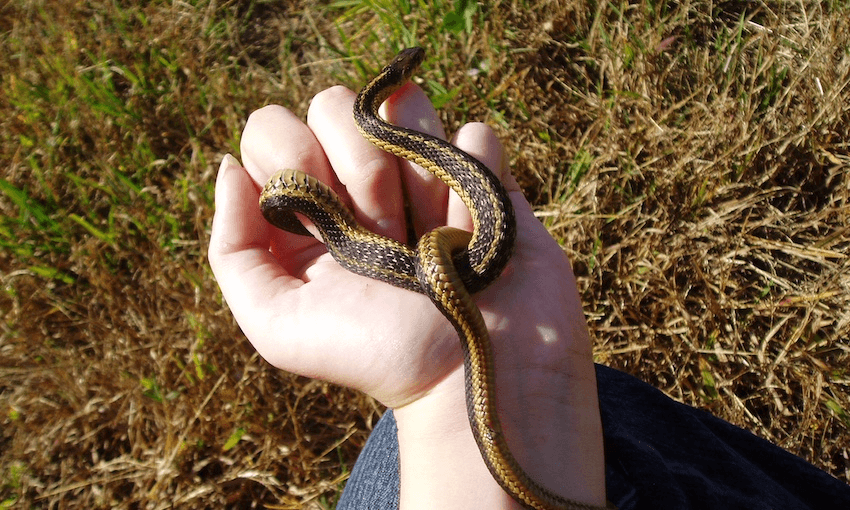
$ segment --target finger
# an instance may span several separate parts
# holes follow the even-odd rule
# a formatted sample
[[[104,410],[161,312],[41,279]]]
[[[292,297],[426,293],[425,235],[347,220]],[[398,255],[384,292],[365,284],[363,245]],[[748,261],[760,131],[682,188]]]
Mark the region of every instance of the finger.
[[[514,182],[504,158],[504,152],[501,143],[495,135],[490,127],[482,123],[471,123],[465,125],[456,133],[452,143],[462,150],[482,163],[487,167],[504,183],[509,180]],[[466,206],[456,194],[452,194],[449,199],[447,224],[453,226],[467,230],[472,230],[473,226],[471,216]]]
[[[338,185],[318,141],[308,127],[290,111],[278,105],[270,105],[253,112],[249,117],[242,135],[241,148],[245,168],[253,180],[257,188],[261,188],[272,174],[281,169],[295,169],[305,172],[338,189]],[[324,250],[317,239],[293,234],[274,229],[270,239],[271,249],[290,273],[296,273],[298,269]]]
[[[260,322],[248,320],[254,310],[260,309],[273,294],[301,286],[300,280],[288,275],[268,249],[272,228],[261,215],[257,206],[258,192],[251,177],[232,156],[228,155],[222,161],[216,181],[215,196],[215,211],[208,254],[210,265],[226,301],[248,337],[255,338],[260,332],[251,330],[251,326]]]
[[[288,110],[278,105],[269,105],[251,113],[249,117],[242,135],[241,146],[242,156],[245,167],[258,186],[262,186],[275,171],[288,168],[301,170],[331,185],[335,184],[334,176],[318,141],[312,132],[298,117]]]
[[[460,148],[483,163],[495,173],[507,190],[515,212],[517,225],[517,253],[527,250],[539,251],[541,246],[552,242],[551,236],[540,221],[534,216],[532,208],[523,195],[521,189],[512,174],[502,144],[490,127],[481,123],[471,123],[462,127],[455,136],[453,142]],[[472,229],[471,219],[465,206],[455,194],[449,200],[449,225],[465,229]]]
[[[402,178],[411,208],[411,219],[415,232],[420,235],[438,226],[446,224],[446,207],[450,190],[441,180],[418,165],[405,160],[401,164]],[[388,122],[446,140],[444,128],[432,104],[420,87],[409,83],[393,95],[385,103],[384,113]]]
[[[402,241],[406,239],[406,227],[404,213],[404,202],[398,165],[396,158],[367,141],[357,130],[352,114],[355,94],[346,88],[338,86],[326,90],[315,96],[308,111],[307,120],[309,126],[323,147],[332,168],[351,200],[350,204],[357,219],[368,230]]]

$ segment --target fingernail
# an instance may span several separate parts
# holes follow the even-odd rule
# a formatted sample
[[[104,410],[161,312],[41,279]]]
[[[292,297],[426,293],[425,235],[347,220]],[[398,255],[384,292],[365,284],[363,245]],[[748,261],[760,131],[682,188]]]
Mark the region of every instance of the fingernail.
[[[241,166],[237,159],[228,153],[222,158],[216,178],[215,193],[215,205],[217,210],[223,206],[227,192],[228,185],[233,179],[233,174],[230,170],[241,168]],[[227,181],[228,177],[231,181]],[[230,172],[230,177],[227,176]]]
[[[223,172],[226,168],[231,167],[239,167],[241,166],[238,160],[230,154],[228,153],[224,155],[220,164],[219,173]]]

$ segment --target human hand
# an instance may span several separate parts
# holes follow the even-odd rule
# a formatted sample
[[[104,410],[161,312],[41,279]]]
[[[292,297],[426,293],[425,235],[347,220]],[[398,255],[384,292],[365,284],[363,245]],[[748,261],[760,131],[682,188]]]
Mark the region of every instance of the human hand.
[[[403,464],[406,459],[404,442],[423,415],[433,416],[429,423],[465,424],[461,442],[468,446],[471,434],[465,420],[462,357],[457,333],[425,296],[352,274],[339,267],[317,240],[277,230],[264,221],[257,205],[259,190],[271,174],[284,167],[304,170],[335,189],[366,228],[401,241],[406,238],[404,206],[406,193],[417,235],[444,223],[471,231],[472,223],[464,204],[433,176],[374,147],[360,136],[350,116],[355,93],[337,86],[314,97],[305,124],[281,107],[267,107],[251,115],[242,136],[243,170],[231,157],[224,160],[216,183],[216,209],[209,255],[212,267],[227,302],[247,337],[264,358],[277,368],[361,389],[397,411]],[[590,344],[573,276],[563,252],[534,217],[506,166],[500,145],[486,125],[474,124],[461,128],[454,142],[497,173],[510,193],[517,215],[517,250],[503,276],[475,298],[488,325],[495,351],[499,411],[509,446],[532,477],[563,488],[561,464],[582,465],[582,473],[566,487],[584,485],[601,471],[601,460],[587,468],[587,457],[601,458],[601,440],[586,440],[599,426]],[[387,117],[391,122],[443,137],[437,115],[419,87],[407,86],[388,100]],[[557,448],[527,430],[545,431],[552,425],[557,429]]]
[[[425,296],[352,274],[337,265],[318,240],[283,232],[266,223],[257,207],[258,191],[274,171],[284,168],[299,168],[333,187],[367,229],[402,241],[406,238],[403,186],[412,187],[411,201],[423,205],[413,210],[413,222],[423,231],[440,224],[467,225],[468,214],[456,198],[449,203],[447,190],[441,182],[373,146],[358,133],[350,115],[355,94],[340,86],[319,93],[311,104],[306,125],[287,110],[272,105],[257,111],[250,116],[241,140],[245,170],[228,157],[222,164],[216,186],[216,212],[209,256],[212,267],[230,308],[248,338],[266,360],[278,368],[360,389],[393,408],[406,404],[461,364],[460,345],[452,328]],[[404,95],[412,106],[405,111],[426,119],[433,134],[444,136],[432,107],[418,87]]]

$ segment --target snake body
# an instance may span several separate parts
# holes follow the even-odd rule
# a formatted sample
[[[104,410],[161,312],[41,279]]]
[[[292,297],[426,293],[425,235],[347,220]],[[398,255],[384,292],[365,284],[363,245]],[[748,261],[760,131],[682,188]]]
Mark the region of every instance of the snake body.
[[[497,177],[479,161],[443,140],[387,123],[377,115],[380,104],[409,80],[424,58],[424,49],[408,48],[399,53],[358,95],[354,107],[354,120],[363,136],[379,148],[418,164],[439,178],[458,194],[470,211],[474,227],[472,233],[449,227],[439,227],[422,236],[414,249],[402,243],[371,232],[362,227],[329,187],[303,172],[289,169],[274,173],[260,195],[260,207],[266,219],[279,228],[301,235],[311,235],[293,213],[301,213],[314,223],[333,258],[348,271],[427,295],[458,332],[463,347],[467,412],[475,441],[490,472],[503,489],[526,508],[544,510],[597,508],[560,497],[531,479],[519,465],[506,444],[496,409],[494,363],[488,332],[482,316],[470,295],[485,288],[501,274],[513,253],[516,236],[515,215],[506,190]]]

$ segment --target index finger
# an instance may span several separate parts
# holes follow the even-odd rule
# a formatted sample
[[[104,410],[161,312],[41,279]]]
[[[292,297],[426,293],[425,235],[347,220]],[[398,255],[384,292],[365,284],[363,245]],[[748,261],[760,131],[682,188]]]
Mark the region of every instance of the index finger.
[[[298,117],[288,110],[278,105],[270,105],[253,112],[249,117],[242,135],[241,148],[245,168],[258,188],[264,186],[269,177],[280,169],[295,169],[310,174],[333,188],[338,189],[339,185],[319,143],[312,131]],[[317,239],[273,229],[269,239],[272,250],[278,257],[281,264],[291,273],[297,272],[306,263],[314,259],[323,250]]]

